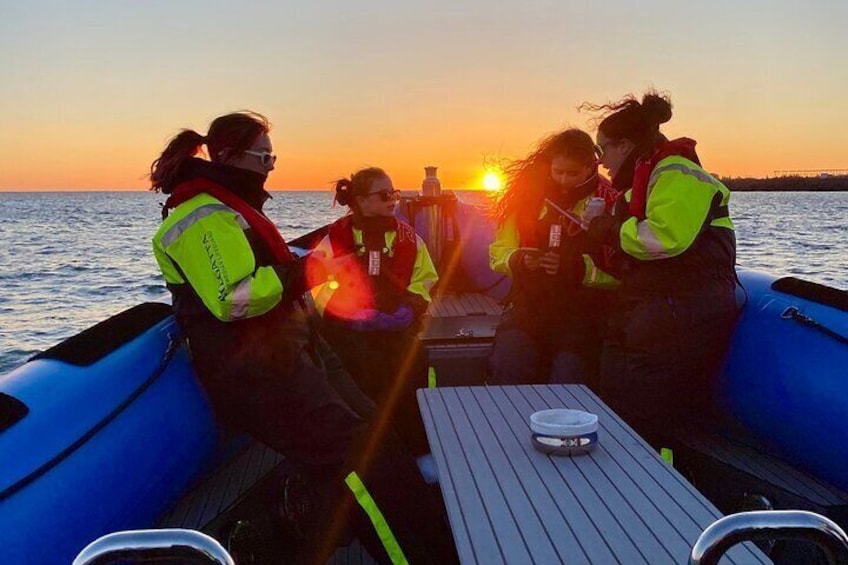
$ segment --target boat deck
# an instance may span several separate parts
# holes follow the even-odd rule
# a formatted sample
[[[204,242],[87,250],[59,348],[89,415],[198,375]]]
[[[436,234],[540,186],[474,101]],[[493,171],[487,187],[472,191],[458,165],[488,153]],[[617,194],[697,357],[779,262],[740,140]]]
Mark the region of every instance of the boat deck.
[[[215,519],[236,505],[248,491],[283,462],[283,456],[258,442],[252,442],[215,473],[209,476],[182,498],[169,513],[162,517],[156,527],[161,528],[182,528],[198,530],[210,533],[214,532]]]
[[[283,456],[258,442],[249,442],[232,457],[228,463],[199,483],[176,504],[173,509],[160,519],[157,528],[184,528],[202,531],[218,537],[230,524],[225,523],[228,513],[259,487],[263,480],[272,480],[275,471],[286,465]],[[494,335],[494,327],[487,331],[475,334],[473,330],[462,330],[463,326],[473,327],[482,323],[489,325],[500,315],[501,307],[493,300],[483,295],[467,294],[443,296],[431,309],[429,313],[436,342],[488,340]],[[365,565],[375,563],[357,540],[350,545],[338,550],[329,563],[336,565],[348,564]],[[461,335],[455,339],[458,330]]]
[[[420,338],[428,352],[429,363],[437,369],[439,386],[482,384],[485,374],[486,361],[492,346],[496,325],[503,307],[492,299],[483,295],[444,295],[431,307],[429,320]],[[217,536],[228,526],[223,521],[233,519],[230,511],[249,497],[260,498],[264,492],[262,484],[272,480],[276,471],[282,470],[286,462],[281,455],[257,442],[247,444],[217,472],[200,483],[175,506],[157,526],[197,529]],[[694,434],[685,441],[692,449],[696,447],[721,464],[745,469],[753,476],[763,478],[806,501],[807,506],[800,502],[792,506],[818,511],[838,519],[834,514],[848,509],[848,495],[800,473],[796,469],[765,457],[755,450],[738,445],[732,446],[719,442],[715,437],[703,438]],[[351,545],[339,549],[329,562],[334,565],[375,563],[364,548],[355,540]]]

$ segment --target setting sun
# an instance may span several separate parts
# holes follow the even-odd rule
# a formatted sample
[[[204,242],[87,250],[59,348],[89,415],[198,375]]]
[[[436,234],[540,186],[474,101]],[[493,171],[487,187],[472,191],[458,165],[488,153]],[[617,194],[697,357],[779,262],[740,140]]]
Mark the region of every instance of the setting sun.
[[[500,190],[503,186],[503,182],[501,176],[498,172],[492,171],[488,171],[484,176],[482,180],[482,185],[485,190],[492,192]]]

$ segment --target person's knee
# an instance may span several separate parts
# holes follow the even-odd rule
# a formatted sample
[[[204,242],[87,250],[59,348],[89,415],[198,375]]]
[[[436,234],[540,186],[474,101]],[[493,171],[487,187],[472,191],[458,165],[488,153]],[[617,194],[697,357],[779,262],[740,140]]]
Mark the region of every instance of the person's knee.
[[[531,382],[535,379],[538,367],[539,356],[537,346],[528,333],[515,329],[499,331],[496,337],[492,355],[489,364],[489,384],[502,385]]]
[[[583,358],[579,354],[572,352],[561,352],[552,360],[550,375],[550,382],[553,384],[588,384],[590,377],[587,365]]]

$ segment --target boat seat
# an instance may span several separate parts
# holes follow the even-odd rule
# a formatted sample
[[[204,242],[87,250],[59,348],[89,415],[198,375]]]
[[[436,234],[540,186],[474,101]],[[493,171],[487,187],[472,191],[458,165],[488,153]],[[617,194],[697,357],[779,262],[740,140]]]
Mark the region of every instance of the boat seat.
[[[90,365],[127,343],[173,313],[171,306],[164,303],[144,303],[126,310],[95,325],[34,356],[29,360],[48,359],[61,361],[78,366]]]
[[[249,440],[248,445],[237,451],[230,461],[199,483],[178,501],[170,511],[158,521],[156,528],[183,528],[201,531],[221,541],[226,540],[230,528],[239,520],[248,520],[258,528],[266,528],[270,522],[267,516],[274,511],[273,498],[277,480],[286,471],[286,463],[282,455],[261,443]],[[370,565],[376,563],[356,539],[347,546],[338,548],[328,564],[339,565],[349,564]],[[282,543],[286,542],[272,532],[267,538]],[[244,438],[233,438],[235,443],[243,442]],[[265,543],[257,538],[256,543]]]
[[[812,511],[829,517],[844,527],[848,527],[848,493],[802,470],[783,459],[766,445],[742,429],[712,431],[705,427],[695,425],[675,428],[674,439],[668,440],[674,451],[674,465],[687,477],[725,513],[738,512],[752,502],[751,496],[763,496],[777,509],[798,509]]]

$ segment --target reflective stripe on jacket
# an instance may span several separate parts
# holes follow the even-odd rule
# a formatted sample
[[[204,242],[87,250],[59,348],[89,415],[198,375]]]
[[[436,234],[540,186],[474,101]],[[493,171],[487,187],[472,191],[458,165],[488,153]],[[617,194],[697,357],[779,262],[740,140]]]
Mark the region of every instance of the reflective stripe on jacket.
[[[168,285],[189,284],[206,307],[217,319],[225,322],[258,316],[267,313],[282,300],[283,284],[272,266],[257,266],[257,260],[248,238],[249,226],[241,215],[208,194],[200,194],[177,206],[163,222],[153,239],[154,255]]]
[[[646,212],[646,218],[640,222],[637,217],[631,217],[622,224],[620,231],[620,243],[623,251],[638,260],[647,261],[676,257],[689,249],[705,228],[705,222],[710,227],[734,231],[734,227],[727,212],[730,193],[723,184],[692,161],[676,155],[661,160],[652,171],[648,182]]]

